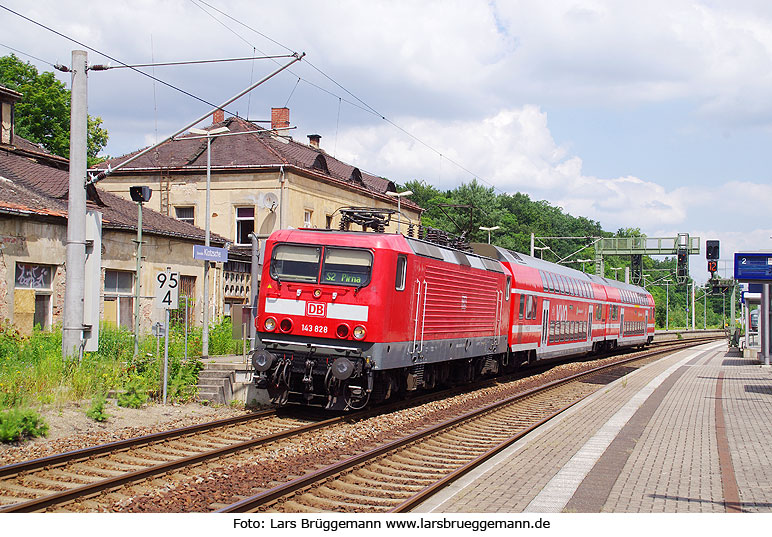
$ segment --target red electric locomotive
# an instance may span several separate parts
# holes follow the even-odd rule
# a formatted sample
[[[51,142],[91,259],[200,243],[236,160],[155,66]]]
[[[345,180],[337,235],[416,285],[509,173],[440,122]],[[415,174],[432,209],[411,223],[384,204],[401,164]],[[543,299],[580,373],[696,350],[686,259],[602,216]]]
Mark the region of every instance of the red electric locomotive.
[[[522,363],[588,352],[618,345],[645,344],[653,335],[653,300],[643,289],[611,281],[488,245],[473,245],[475,254],[398,234],[302,229],[275,231],[266,243],[256,322],[259,343],[252,356],[257,387],[266,390],[275,404],[299,403],[334,409],[357,409],[421,388],[466,382],[485,375],[511,370]]]

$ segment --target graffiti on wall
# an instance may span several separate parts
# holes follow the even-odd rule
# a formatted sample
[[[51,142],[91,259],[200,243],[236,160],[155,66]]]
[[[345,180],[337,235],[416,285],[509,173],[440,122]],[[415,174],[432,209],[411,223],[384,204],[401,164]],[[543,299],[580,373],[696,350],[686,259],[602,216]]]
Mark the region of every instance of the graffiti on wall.
[[[48,265],[35,265],[31,264],[17,263],[16,270],[15,286],[19,288],[49,289],[51,286],[53,267]]]

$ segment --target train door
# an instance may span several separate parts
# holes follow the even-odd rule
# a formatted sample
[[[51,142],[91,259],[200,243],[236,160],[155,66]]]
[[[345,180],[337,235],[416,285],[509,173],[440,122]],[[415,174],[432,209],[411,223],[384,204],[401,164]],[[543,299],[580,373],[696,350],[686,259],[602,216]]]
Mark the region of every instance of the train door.
[[[542,347],[546,347],[548,341],[549,333],[549,309],[550,301],[546,299],[543,299],[542,320],[541,345]]]
[[[589,305],[588,312],[588,317],[587,340],[588,342],[592,342],[592,337],[593,309],[593,305]]]
[[[619,308],[620,316],[619,328],[618,337],[622,338],[624,334],[623,327],[624,329],[624,309],[625,308],[621,307]]]
[[[643,334],[646,335],[648,334],[648,325],[649,313],[647,309],[645,312],[645,319],[644,330]]]

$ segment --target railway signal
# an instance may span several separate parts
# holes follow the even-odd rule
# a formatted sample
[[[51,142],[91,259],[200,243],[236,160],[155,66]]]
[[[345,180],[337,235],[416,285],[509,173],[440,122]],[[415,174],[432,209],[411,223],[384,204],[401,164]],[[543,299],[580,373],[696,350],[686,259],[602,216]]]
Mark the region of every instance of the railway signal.
[[[716,273],[718,270],[718,261],[714,259],[710,259],[712,260],[708,260],[708,270],[712,275]]]
[[[719,246],[720,244],[718,240],[706,240],[706,259],[711,260],[719,260]]]
[[[688,276],[688,253],[686,249],[679,249],[677,256],[677,268],[676,275],[678,283],[686,283]]]

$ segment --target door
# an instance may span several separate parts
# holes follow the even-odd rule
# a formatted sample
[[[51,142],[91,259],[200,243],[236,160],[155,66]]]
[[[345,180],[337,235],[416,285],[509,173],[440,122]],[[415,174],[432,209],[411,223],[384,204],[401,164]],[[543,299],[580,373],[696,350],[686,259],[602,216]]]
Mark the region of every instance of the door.
[[[592,340],[592,334],[593,312],[593,305],[589,305],[588,314],[588,321],[587,340],[591,342]]]
[[[547,345],[549,333],[549,307],[550,301],[546,299],[543,300],[542,319],[541,346],[543,347]]]

